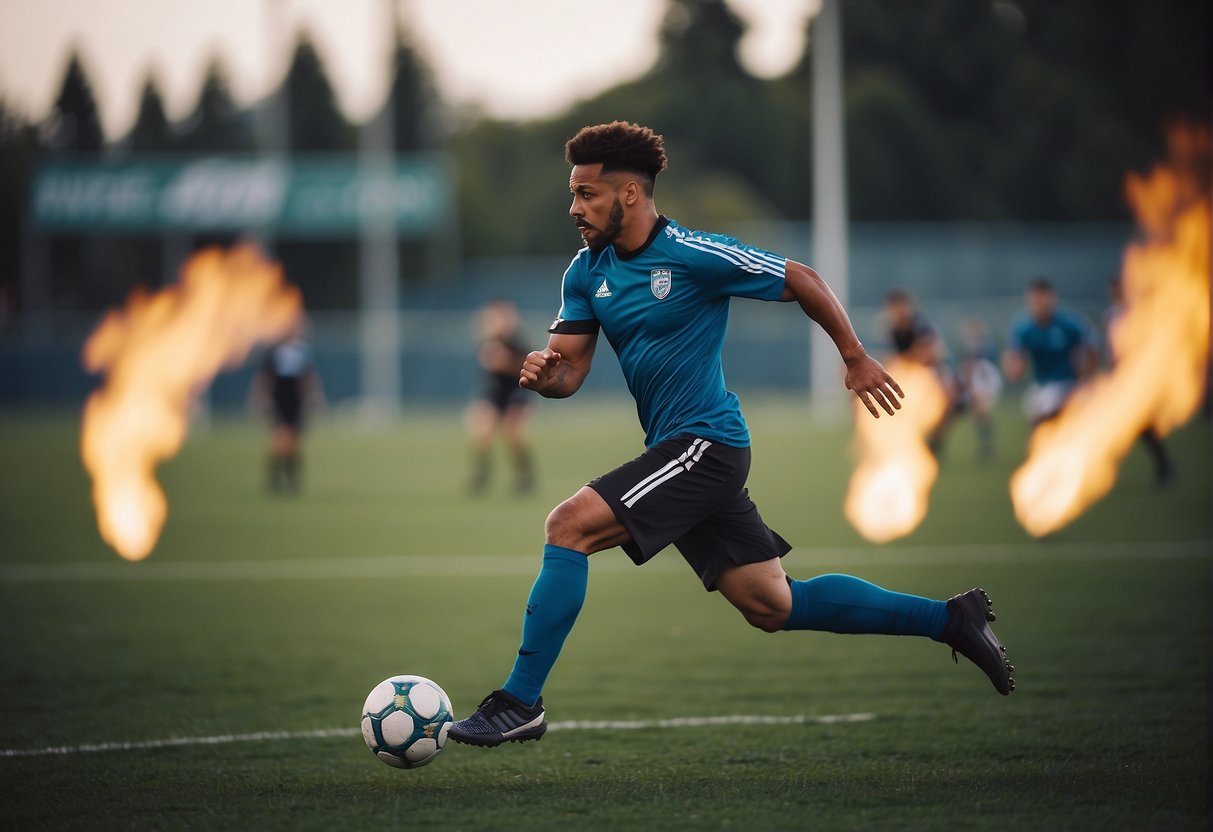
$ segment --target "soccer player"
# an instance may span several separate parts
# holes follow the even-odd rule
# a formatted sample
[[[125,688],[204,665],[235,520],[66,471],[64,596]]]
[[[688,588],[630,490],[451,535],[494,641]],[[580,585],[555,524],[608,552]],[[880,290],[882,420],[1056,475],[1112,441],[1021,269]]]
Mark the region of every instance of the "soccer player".
[[[1077,387],[1080,380],[1087,377],[1094,371],[1097,361],[1095,334],[1090,325],[1077,314],[1059,307],[1057,295],[1052,283],[1046,277],[1037,277],[1030,282],[1026,295],[1026,309],[1018,314],[1012,323],[1007,347],[1003,355],[1003,372],[1012,383],[1023,377],[1028,360],[1032,365],[1034,380],[1025,399],[1025,412],[1033,427],[1056,416]]]
[[[254,382],[252,393],[254,405],[270,411],[272,423],[268,472],[268,486],[273,493],[296,493],[300,490],[301,474],[300,448],[305,405],[310,401],[323,401],[323,391],[312,361],[310,345],[303,339],[303,323],[299,322],[284,339],[273,345],[266,355],[264,363]]]
[[[482,370],[484,386],[480,396],[468,408],[467,416],[473,447],[473,467],[470,489],[475,495],[483,492],[488,484],[491,467],[493,439],[499,430],[503,433],[514,467],[514,489],[520,494],[532,491],[535,483],[531,450],[525,435],[533,395],[518,384],[518,369],[529,351],[515,304],[507,299],[494,299],[485,304],[479,315],[479,333],[478,360]]]
[[[1002,378],[996,363],[998,359],[996,348],[990,338],[989,328],[984,319],[973,315],[963,322],[961,331],[963,351],[957,370],[958,392],[958,410],[970,413],[974,421],[978,438],[978,459],[984,462],[992,460],[994,452],[993,423],[993,411],[1002,388]]]
[[[931,369],[949,404],[939,422],[931,431],[927,441],[931,452],[938,457],[941,451],[944,436],[958,403],[956,380],[946,360],[946,347],[937,327],[918,309],[908,293],[900,289],[893,289],[886,293],[883,312],[890,342],[898,358],[920,364]]]
[[[589,555],[618,545],[640,566],[672,542],[710,591],[717,590],[754,626],[771,633],[782,629],[925,636],[943,642],[978,665],[1004,696],[1015,687],[1005,651],[987,624],[994,617],[984,590],[974,589],[944,601],[891,592],[855,577],[833,574],[800,581],[785,576],[780,560],[792,547],[765,524],[745,487],[750,461],[750,436],[735,395],[724,388],[721,354],[731,296],[796,303],[832,337],[846,366],[846,382],[875,418],[900,408],[900,387],[859,343],[844,309],[823,280],[809,267],[723,236],[685,229],[655,210],[654,181],[667,165],[662,138],[647,127],[618,122],[583,128],[566,144],[572,217],[585,243],[564,274],[560,312],[550,327],[548,347],[527,354],[518,383],[551,399],[574,395],[589,372],[601,330],[616,352],[647,438],[645,453],[596,479],[556,507],[546,519],[543,564],[527,601],[521,645],[509,678],[468,717],[451,725],[450,738],[480,747],[541,738],[547,728],[541,690],[585,599]]]
[[[944,359],[944,346],[937,327],[923,315],[906,292],[900,289],[892,289],[885,295],[884,312],[890,341],[897,355],[930,367],[939,367]]]

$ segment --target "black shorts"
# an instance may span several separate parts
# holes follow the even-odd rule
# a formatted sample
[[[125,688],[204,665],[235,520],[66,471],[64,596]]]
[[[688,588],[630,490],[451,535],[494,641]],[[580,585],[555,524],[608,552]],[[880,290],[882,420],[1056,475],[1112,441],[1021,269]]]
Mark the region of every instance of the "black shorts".
[[[504,375],[490,374],[485,378],[486,386],[482,398],[492,406],[500,415],[504,415],[512,406],[524,405],[529,402],[528,395],[529,391],[519,386],[519,379],[517,375]]]
[[[672,542],[711,592],[721,575],[732,565],[762,562],[785,555],[792,547],[764,523],[745,486],[751,460],[750,448],[737,448],[684,433],[655,445],[639,457],[588,483],[607,503],[632,539],[621,547],[638,566],[646,562]]]
[[[303,416],[303,410],[302,403],[298,395],[293,393],[276,392],[273,398],[273,420],[275,424],[289,427],[298,430],[302,428]]]

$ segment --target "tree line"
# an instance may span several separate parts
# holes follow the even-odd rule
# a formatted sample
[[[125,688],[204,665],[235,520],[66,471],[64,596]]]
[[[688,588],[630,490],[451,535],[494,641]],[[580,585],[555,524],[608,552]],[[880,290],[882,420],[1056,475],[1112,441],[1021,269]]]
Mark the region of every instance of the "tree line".
[[[1210,119],[1209,4],[1200,0],[1112,3],[1089,0],[844,0],[843,25],[848,186],[853,220],[1097,221],[1126,219],[1120,184],[1125,170],[1144,168],[1163,154],[1164,126],[1173,119]],[[566,253],[576,244],[568,226],[563,143],[580,125],[619,118],[648,124],[665,135],[672,163],[661,185],[661,208],[687,224],[724,230],[741,219],[811,220],[811,84],[808,51],[785,77],[763,81],[748,74],[736,58],[743,25],[722,0],[669,0],[656,64],[642,77],[609,90],[553,118],[517,124],[453,112],[442,105],[429,70],[406,38],[397,45],[391,90],[396,151],[442,150],[454,159],[461,257]],[[219,65],[210,67],[193,113],[177,124],[168,119],[155,80],[145,82],[137,118],[127,135],[107,144],[84,65],[73,55],[50,117],[31,125],[0,101],[0,301],[19,306],[22,239],[31,173],[39,159],[67,154],[220,153],[272,148],[289,152],[355,152],[358,129],[344,118],[315,48],[305,34],[298,42],[284,83],[286,107],[259,111],[235,106]],[[96,239],[63,235],[51,246],[52,301],[56,307],[92,309],[119,301],[133,281],[146,281],[161,270],[160,238]],[[356,243],[283,241],[275,251],[314,309],[355,307]],[[402,279],[426,280],[426,261],[417,244],[401,244]]]

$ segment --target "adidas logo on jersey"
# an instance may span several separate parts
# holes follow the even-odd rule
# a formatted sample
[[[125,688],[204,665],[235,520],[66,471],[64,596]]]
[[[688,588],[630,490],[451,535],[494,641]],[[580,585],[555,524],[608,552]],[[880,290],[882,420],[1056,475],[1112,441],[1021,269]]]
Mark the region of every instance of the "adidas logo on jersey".
[[[611,297],[612,293],[607,284],[605,278],[601,284],[595,292],[594,297],[597,298],[604,298]]]

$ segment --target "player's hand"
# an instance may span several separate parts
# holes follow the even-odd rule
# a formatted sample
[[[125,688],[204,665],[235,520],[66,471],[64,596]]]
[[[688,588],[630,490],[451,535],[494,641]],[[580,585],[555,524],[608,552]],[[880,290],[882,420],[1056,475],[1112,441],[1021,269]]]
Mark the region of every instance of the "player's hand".
[[[875,419],[880,417],[877,404],[889,415],[893,415],[895,411],[901,409],[900,398],[904,398],[904,394],[900,387],[880,363],[863,352],[858,356],[848,359],[846,363],[846,387],[855,393]]]
[[[530,352],[525,359],[520,372],[519,385],[524,388],[538,391],[543,388],[552,377],[561,359],[561,354],[545,347],[543,350]]]

